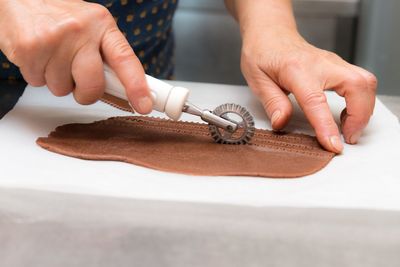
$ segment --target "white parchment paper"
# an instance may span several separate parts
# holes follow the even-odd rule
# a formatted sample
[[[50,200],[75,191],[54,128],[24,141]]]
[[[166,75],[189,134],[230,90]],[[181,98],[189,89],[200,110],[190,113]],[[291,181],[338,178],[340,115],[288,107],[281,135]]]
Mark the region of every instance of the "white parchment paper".
[[[78,122],[90,122],[120,115],[129,115],[100,102],[89,106],[80,106],[74,102],[72,96],[57,98],[51,95],[46,88],[34,88],[28,87],[16,107],[0,121],[0,187],[35,189],[63,192],[146,199],[218,203],[257,206],[322,207],[357,208],[400,210],[400,126],[397,119],[381,102],[377,101],[375,113],[359,144],[355,146],[346,145],[344,153],[334,158],[330,164],[318,173],[298,179],[270,179],[247,177],[211,177],[182,175],[162,172],[118,162],[80,160],[52,153],[37,146],[35,142],[38,137],[45,136],[59,125]],[[174,82],[178,85],[187,87],[191,89],[190,101],[201,107],[212,109],[221,104],[229,102],[241,104],[248,108],[255,117],[257,128],[271,128],[261,106],[246,87],[198,83]],[[301,112],[296,107],[294,116],[287,130],[312,134],[310,127]],[[333,112],[337,118],[344,106],[344,101],[333,93],[327,93]],[[186,115],[181,119],[199,121],[192,116]],[[155,111],[154,116],[163,116]]]

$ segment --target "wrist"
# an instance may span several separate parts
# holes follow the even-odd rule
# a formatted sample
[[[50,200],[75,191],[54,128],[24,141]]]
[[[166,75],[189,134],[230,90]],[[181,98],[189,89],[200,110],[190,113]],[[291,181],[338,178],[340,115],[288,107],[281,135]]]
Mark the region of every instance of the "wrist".
[[[241,0],[230,0],[230,8],[229,8],[239,23],[241,34],[244,39],[249,35],[251,36],[256,35],[269,35],[274,36],[279,34],[279,32],[284,32],[288,34],[294,35],[298,34],[297,27],[293,13],[291,0],[259,0],[255,1]]]
[[[288,27],[284,25],[277,25],[269,26],[257,25],[259,26],[250,27],[245,31],[242,32],[242,42],[243,50],[247,50],[253,47],[263,47],[263,49],[272,50],[280,49],[286,47],[298,44],[303,44],[307,42],[304,39],[297,30],[297,29],[292,27]]]

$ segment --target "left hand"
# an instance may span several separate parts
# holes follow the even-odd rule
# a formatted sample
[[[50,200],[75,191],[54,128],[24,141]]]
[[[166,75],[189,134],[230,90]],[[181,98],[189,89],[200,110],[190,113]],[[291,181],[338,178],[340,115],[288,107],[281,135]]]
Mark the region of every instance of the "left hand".
[[[347,108],[342,112],[341,121],[341,129],[346,143],[353,144],[357,143],[373,112],[375,101],[375,94],[377,86],[377,79],[373,74],[357,66],[348,63],[333,53],[319,49],[306,42],[295,30],[277,27],[276,29],[270,29],[262,35],[247,31],[243,41],[241,64],[242,71],[251,89],[260,99],[271,121],[273,129],[277,130],[281,129],[287,124],[292,112],[292,106],[287,94],[292,92],[315,131],[317,138],[323,147],[332,152],[339,153],[344,149],[340,137],[340,133],[328,106],[324,90],[333,89],[336,93],[345,98]]]

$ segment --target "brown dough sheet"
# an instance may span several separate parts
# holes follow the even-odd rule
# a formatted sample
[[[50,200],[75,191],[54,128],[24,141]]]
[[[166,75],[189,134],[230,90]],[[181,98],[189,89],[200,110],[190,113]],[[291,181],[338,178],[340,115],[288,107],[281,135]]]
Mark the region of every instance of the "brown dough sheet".
[[[334,153],[323,150],[314,137],[300,134],[278,134],[270,131],[257,129],[251,143],[247,145],[224,145],[214,143],[208,132],[208,126],[204,124],[187,122],[177,122],[163,119],[135,116],[128,117],[116,117],[88,124],[71,124],[60,126],[47,137],[38,138],[37,142],[40,146],[50,151],[82,159],[122,161],[158,170],[179,173],[195,175],[205,175],[254,176],[284,178],[298,177],[314,173],[324,167],[334,157]]]
[[[104,93],[101,99],[101,101],[116,108],[127,112],[134,113],[135,113],[133,109],[130,105],[128,101],[125,100],[114,96],[106,93]]]

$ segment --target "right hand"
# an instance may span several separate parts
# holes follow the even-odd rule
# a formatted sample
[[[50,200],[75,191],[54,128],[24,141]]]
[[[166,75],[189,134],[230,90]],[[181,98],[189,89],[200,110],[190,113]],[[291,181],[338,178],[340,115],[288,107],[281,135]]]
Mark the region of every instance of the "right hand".
[[[55,96],[64,96],[72,92],[77,102],[81,104],[91,104],[98,100],[104,94],[105,81],[103,69],[103,61],[112,68],[126,89],[126,93],[134,109],[140,113],[145,114],[150,112],[152,108],[152,101],[150,95],[150,91],[146,82],[142,65],[124,36],[119,30],[113,17],[106,8],[98,4],[89,3],[81,0],[53,0],[49,1],[35,0],[0,1],[0,50],[6,55],[9,60],[19,67],[24,78],[31,86],[42,86],[46,85]]]

